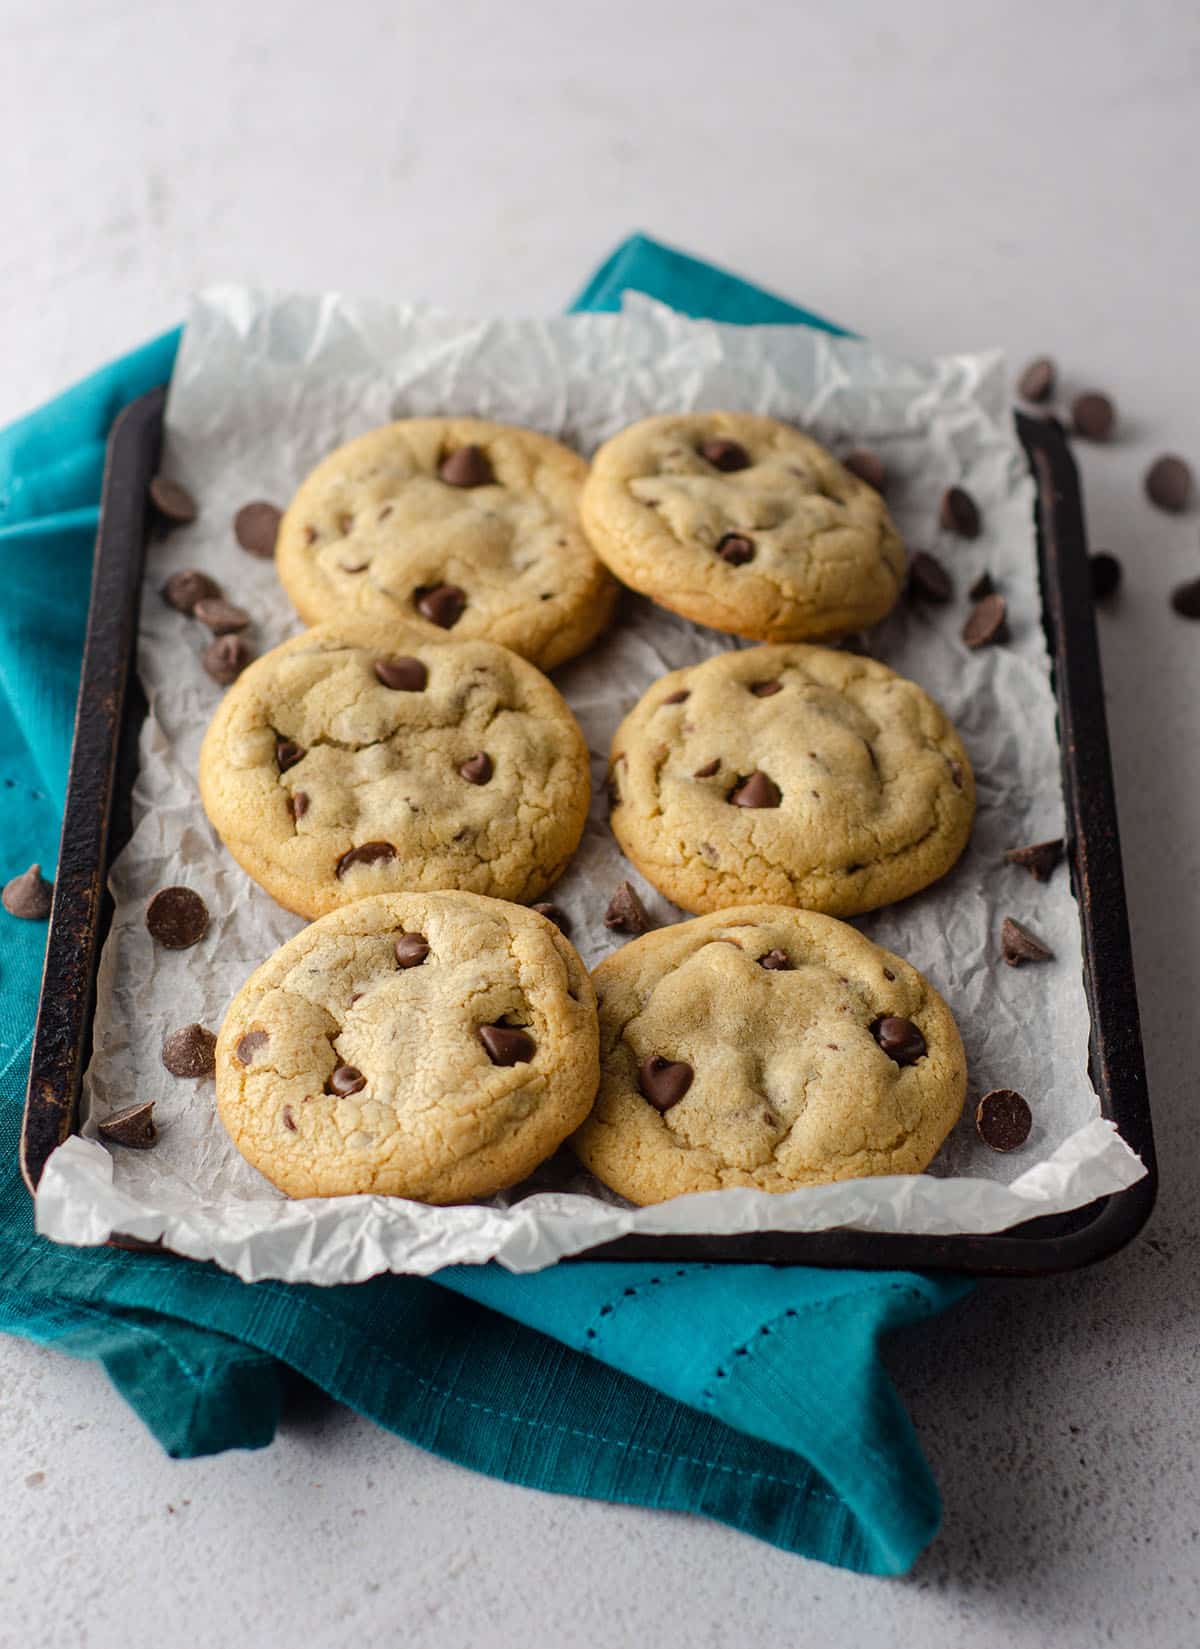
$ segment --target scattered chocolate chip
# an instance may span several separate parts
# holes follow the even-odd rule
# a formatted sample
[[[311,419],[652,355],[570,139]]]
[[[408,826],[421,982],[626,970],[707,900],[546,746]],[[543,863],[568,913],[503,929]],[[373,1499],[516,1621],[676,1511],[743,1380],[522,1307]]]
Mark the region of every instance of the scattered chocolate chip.
[[[903,1066],[911,1065],[925,1055],[927,1047],[923,1034],[913,1022],[904,1017],[887,1015],[873,1021],[869,1029],[883,1052],[897,1064]]]
[[[264,559],[270,559],[274,554],[279,526],[282,519],[282,512],[273,504],[263,501],[254,501],[240,508],[235,515],[233,525],[236,540],[245,551]],[[309,543],[315,538],[315,532],[309,527]]]
[[[1180,513],[1186,510],[1190,502],[1193,482],[1191,468],[1184,459],[1176,455],[1164,455],[1155,460],[1146,474],[1144,485],[1148,498],[1159,508],[1170,513]]]
[[[203,667],[213,680],[222,685],[231,685],[254,658],[253,650],[242,635],[231,634],[216,637],[205,650],[201,660]]]
[[[353,867],[360,864],[369,865],[388,861],[395,857],[395,849],[390,843],[379,841],[372,841],[353,847],[340,857],[336,866],[336,874],[340,879]]]
[[[643,1096],[658,1112],[665,1112],[682,1100],[692,1083],[694,1075],[692,1067],[685,1062],[668,1060],[658,1055],[650,1055],[640,1063],[638,1074],[638,1087]]]
[[[499,1023],[482,1025],[478,1029],[478,1034],[493,1064],[506,1067],[531,1061],[536,1050],[536,1043],[525,1031]]]
[[[325,1084],[325,1092],[340,1097],[347,1097],[362,1090],[366,1085],[366,1078],[356,1067],[340,1063],[332,1072]]]
[[[492,484],[494,480],[494,473],[487,455],[478,445],[468,444],[457,449],[442,460],[437,473],[444,483],[461,488],[471,488]]]
[[[216,635],[220,636],[241,631],[250,624],[250,615],[243,609],[230,602],[222,596],[204,597],[196,602],[192,610],[192,615]]]
[[[459,774],[468,782],[475,785],[484,785],[493,777],[494,767],[491,759],[485,752],[477,752],[459,766]]]
[[[428,669],[420,659],[408,656],[378,659],[374,666],[375,675],[381,684],[390,689],[397,691],[415,692],[424,690],[428,680]]]
[[[209,923],[209,914],[203,899],[192,889],[182,886],[171,886],[157,892],[146,907],[145,920],[148,931],[157,942],[169,949],[184,949],[196,944],[205,936]]]
[[[297,790],[291,795],[288,806],[294,820],[299,820],[307,811],[310,804],[310,799],[307,793],[302,790]]]
[[[909,593],[916,598],[936,604],[945,604],[953,598],[953,582],[946,568],[932,555],[923,551],[917,551],[912,554],[909,565]]]
[[[1115,594],[1121,582],[1122,570],[1120,562],[1110,553],[1101,551],[1092,555],[1089,560],[1093,598],[1097,601],[1107,600]]]
[[[757,770],[738,783],[727,798],[732,805],[745,808],[776,808],[781,804],[782,794],[777,785],[763,772]]]
[[[168,579],[161,592],[164,601],[178,611],[190,615],[200,601],[222,597],[221,587],[210,577],[201,571],[190,569],[177,572]]]
[[[1200,619],[1200,578],[1180,585],[1171,594],[1171,606],[1176,613],[1189,619]]]
[[[977,1132],[984,1143],[998,1151],[1011,1151],[1025,1143],[1031,1130],[1032,1122],[1030,1107],[1022,1095],[1012,1089],[996,1089],[983,1096],[978,1103],[975,1116]]]
[[[149,1101],[133,1105],[117,1111],[97,1124],[99,1135],[109,1142],[136,1149],[148,1149],[157,1142],[157,1130],[153,1121],[154,1101]]]
[[[1115,406],[1108,397],[1098,392],[1087,392],[1077,397],[1072,404],[1071,411],[1073,431],[1079,436],[1096,441],[1107,441],[1113,434],[1116,422]]]
[[[693,777],[698,778],[705,778],[716,775],[720,771],[721,759],[718,757],[711,760],[694,772]]]
[[[244,1034],[236,1044],[235,1053],[239,1062],[246,1067],[252,1064],[258,1051],[268,1045],[270,1039],[268,1031],[256,1029]]]
[[[176,525],[189,524],[197,518],[198,508],[194,499],[188,490],[180,484],[162,475],[156,475],[149,484],[148,491],[151,501],[163,519]]]
[[[720,471],[727,473],[743,470],[751,465],[751,459],[745,448],[739,443],[733,440],[724,438],[711,438],[701,442],[697,450],[704,459]]]
[[[962,639],[967,646],[974,649],[1003,640],[1007,634],[1007,607],[1004,597],[994,593],[983,598],[976,604],[963,627]]]
[[[968,594],[973,601],[977,602],[992,594],[996,593],[996,587],[989,571],[985,570],[973,582],[969,587]]]
[[[621,881],[613,893],[604,915],[604,925],[612,931],[619,931],[634,935],[642,935],[651,929],[652,923],[636,891],[628,881]]]
[[[556,925],[565,934],[569,934],[571,925],[570,921],[565,912],[558,906],[551,902],[541,902],[531,905],[532,909]]]
[[[979,534],[981,523],[978,507],[972,495],[960,486],[952,486],[944,493],[941,503],[939,517],[941,526],[946,530],[966,539],[975,539]]]
[[[686,689],[679,689],[666,697],[661,701],[663,706],[673,705],[686,701],[690,695],[690,690]]]
[[[297,1132],[297,1126],[293,1109],[290,1105],[284,1105],[282,1112],[282,1118],[284,1126],[290,1131]]]
[[[1061,859],[1064,851],[1064,839],[1055,839],[1008,850],[1005,855],[1006,861],[1026,869],[1038,882],[1047,882]]]
[[[467,604],[466,594],[461,588],[450,584],[443,583],[437,585],[419,587],[414,593],[415,606],[418,612],[429,621],[445,629],[450,629],[457,623]]]
[[[10,915],[24,920],[39,921],[48,918],[52,904],[53,884],[42,877],[40,865],[34,862],[27,871],[8,881],[0,895],[0,901]]]
[[[1019,376],[1017,383],[1018,394],[1025,400],[1037,404],[1047,402],[1054,391],[1056,374],[1055,365],[1050,357],[1037,357],[1028,364]]]
[[[418,966],[425,962],[430,952],[430,946],[424,935],[417,933],[404,933],[396,940],[394,949],[398,966],[402,969]]]
[[[844,467],[858,478],[871,486],[880,493],[884,492],[886,484],[886,473],[882,459],[874,452],[868,449],[858,448],[848,453],[841,461]]]
[[[161,1052],[162,1063],[172,1075],[182,1078],[196,1078],[211,1074],[215,1067],[216,1036],[196,1022],[171,1033],[164,1039]]]
[[[755,554],[755,545],[751,539],[741,534],[727,533],[719,540],[716,547],[717,554],[730,565],[743,565],[751,561]]]
[[[761,698],[773,696],[782,690],[782,683],[777,680],[769,680],[754,683],[750,685],[750,690],[753,695]]]
[[[296,741],[277,737],[275,751],[276,762],[280,773],[285,772],[303,760],[307,753],[306,749]]]
[[[1043,962],[1053,959],[1053,952],[1029,930],[1011,918],[1004,918],[1001,930],[1001,952],[1004,962],[1011,966],[1018,966],[1025,962]]]
[[[792,969],[791,960],[782,949],[774,948],[758,958],[759,965],[769,971],[783,971]]]

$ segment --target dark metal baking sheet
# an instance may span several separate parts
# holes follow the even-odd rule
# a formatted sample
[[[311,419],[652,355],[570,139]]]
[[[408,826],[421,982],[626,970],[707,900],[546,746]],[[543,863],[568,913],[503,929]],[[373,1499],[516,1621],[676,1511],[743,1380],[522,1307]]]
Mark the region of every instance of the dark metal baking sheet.
[[[1080,915],[1082,968],[1091,1017],[1090,1074],[1102,1111],[1147,1165],[1147,1176],[1128,1189],[1065,1215],[1043,1217],[999,1233],[937,1237],[838,1230],[734,1236],[626,1237],[590,1250],[577,1260],[620,1258],[667,1262],[702,1260],[1035,1275],[1075,1268],[1112,1255],[1142,1227],[1153,1205],[1157,1182],[1150,1112],[1141,1042],[1079,479],[1063,430],[1055,420],[1017,415],[1017,428],[1037,483],[1037,533],[1044,620],[1053,665],[1068,833],[1067,860]],[[130,836],[129,801],[145,704],[132,672],[145,546],[153,526],[146,493],[161,451],[164,390],[132,402],[116,422],[110,440],[58,871],[21,1142],[21,1169],[32,1192],[51,1151],[75,1128],[81,1079],[90,1051],[97,960],[113,912],[106,888],[109,863]]]

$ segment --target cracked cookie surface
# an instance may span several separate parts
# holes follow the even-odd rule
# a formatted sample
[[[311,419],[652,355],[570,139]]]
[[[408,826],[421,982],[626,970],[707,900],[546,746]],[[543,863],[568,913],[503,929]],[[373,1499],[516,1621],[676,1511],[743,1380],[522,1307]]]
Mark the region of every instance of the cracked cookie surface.
[[[200,755],[200,789],[207,815],[238,863],[284,907],[311,918],[373,893],[405,889],[459,889],[517,901],[533,900],[558,878],[576,848],[586,819],[590,790],[587,747],[578,726],[557,690],[536,668],[508,650],[487,642],[431,642],[409,626],[377,623],[357,626],[351,643],[338,623],[318,627],[284,643],[252,664],[228,690],[207,732]]]
[[[600,1016],[601,1083],[595,1106],[571,1143],[582,1162],[606,1185],[639,1205],[691,1192],[741,1185],[772,1192],[869,1175],[918,1173],[928,1165],[961,1113],[966,1087],[966,1056],[950,1009],[919,972],[842,922],[816,913],[749,904],[677,924],[629,942],[594,969]]]
[[[780,641],[838,637],[880,621],[895,604],[904,578],[905,548],[878,492],[848,470],[824,448],[789,425],[757,414],[715,412],[650,417],[605,442],[596,454],[583,493],[582,520],[595,549],[623,582],[688,619],[750,639]]]
[[[593,987],[576,951],[553,924],[533,911],[469,893],[404,893],[366,898],[312,923],[253,972],[230,1005],[216,1045],[216,1078],[219,1115],[239,1152],[282,1191],[294,1197],[374,1193],[443,1204],[485,1196],[518,1182],[550,1155],[585,1115],[598,1085],[597,1028]]]
[[[478,419],[406,419],[370,432],[333,451],[302,483],[280,525],[276,547],[276,571],[304,622],[400,619],[419,625],[430,637],[485,638],[508,646],[547,670],[584,650],[609,623],[618,589],[584,536],[579,519],[579,497],[588,465],[568,447],[534,431]]]
[[[750,900],[765,900],[847,917],[911,895],[943,875],[956,861],[968,840],[975,804],[974,774],[959,737],[942,710],[920,687],[874,660],[817,646],[779,644],[729,651],[663,677],[646,693],[614,734],[610,767],[611,825],[623,851],[654,886],[685,910],[703,913]]]

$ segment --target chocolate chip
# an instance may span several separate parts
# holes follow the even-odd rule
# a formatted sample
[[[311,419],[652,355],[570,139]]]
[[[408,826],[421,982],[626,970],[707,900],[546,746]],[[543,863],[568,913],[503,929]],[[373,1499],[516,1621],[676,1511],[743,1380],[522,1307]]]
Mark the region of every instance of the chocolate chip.
[[[1171,606],[1176,613],[1189,619],[1200,619],[1200,578],[1180,585],[1171,594]]]
[[[478,1028],[478,1034],[493,1064],[506,1067],[531,1061],[536,1050],[536,1043],[525,1031],[502,1024],[484,1024]]]
[[[896,976],[893,971],[886,967],[882,968],[883,977],[889,981],[894,983]]]
[[[375,675],[381,684],[390,689],[397,691],[415,692],[424,690],[428,680],[428,669],[420,659],[408,656],[377,659],[374,666]]]
[[[973,601],[977,602],[992,594],[996,593],[996,587],[989,571],[985,570],[973,582],[969,587],[968,594]]]
[[[48,918],[52,904],[53,884],[42,877],[40,864],[33,863],[28,870],[7,882],[0,894],[0,901],[9,914],[23,920],[39,921]]]
[[[235,1053],[239,1062],[246,1067],[252,1064],[258,1051],[268,1045],[270,1039],[268,1031],[256,1029],[244,1034],[236,1044]]]
[[[1115,406],[1108,397],[1098,392],[1087,392],[1077,397],[1072,404],[1071,413],[1073,430],[1078,435],[1094,441],[1107,441],[1113,434],[1116,422]]]
[[[341,856],[337,862],[336,873],[340,879],[355,865],[369,865],[389,861],[395,857],[395,849],[390,843],[379,841],[372,841],[353,847]]]
[[[289,799],[289,809],[294,820],[299,820],[307,811],[310,804],[310,799],[307,793],[302,790],[296,790]]]
[[[163,946],[170,949],[184,949],[196,944],[205,936],[209,923],[209,915],[203,899],[192,889],[182,886],[171,886],[157,892],[149,903],[145,916],[146,925],[152,937]]]
[[[263,501],[254,501],[240,508],[235,515],[233,523],[234,534],[239,545],[250,553],[264,559],[270,559],[274,554],[279,526],[282,519],[282,512],[273,504]]]
[[[1025,1143],[1031,1130],[1032,1122],[1030,1107],[1022,1095],[1012,1089],[996,1089],[983,1096],[976,1107],[976,1129],[982,1141],[996,1151],[1011,1151]]]
[[[161,1052],[162,1063],[172,1075],[182,1078],[197,1078],[211,1074],[215,1067],[216,1036],[196,1022],[171,1033],[164,1039]]]
[[[964,774],[962,766],[956,759],[946,758],[948,769],[955,787],[961,790],[963,786]]]
[[[445,629],[450,629],[457,623],[467,604],[466,594],[461,588],[447,583],[419,587],[414,593],[415,606],[418,612],[429,621]]]
[[[357,1068],[344,1064],[338,1064],[325,1083],[325,1092],[340,1097],[347,1097],[364,1089],[366,1085],[366,1078]]]
[[[791,960],[782,949],[774,948],[758,958],[759,965],[769,971],[783,971],[792,969]]]
[[[925,1055],[927,1047],[923,1034],[913,1022],[904,1017],[888,1015],[876,1019],[870,1026],[870,1030],[883,1052],[897,1064],[903,1066],[911,1065]]]
[[[293,1108],[289,1105],[285,1105],[282,1109],[282,1120],[284,1125],[290,1132],[297,1132],[297,1125]]]
[[[558,906],[551,902],[540,902],[532,905],[532,909],[553,923],[565,934],[569,934],[571,925],[566,913]]]
[[[953,582],[944,565],[928,552],[917,551],[912,554],[909,565],[909,591],[912,596],[936,604],[948,603],[953,597]]]
[[[939,517],[941,526],[946,530],[966,539],[974,539],[978,536],[981,524],[979,510],[972,496],[962,487],[952,486],[944,493],[941,503]]]
[[[253,651],[243,636],[231,634],[216,637],[205,650],[201,660],[203,667],[213,680],[222,685],[230,685],[254,659]]]
[[[782,794],[777,785],[763,772],[756,770],[738,784],[730,793],[728,799],[732,805],[745,808],[776,808],[781,804]]]
[[[1121,582],[1122,570],[1120,562],[1110,553],[1101,551],[1092,555],[1089,561],[1093,599],[1097,601],[1107,600],[1115,594]]]
[[[1051,397],[1055,386],[1056,371],[1054,361],[1048,357],[1036,357],[1025,367],[1017,381],[1017,389],[1020,396],[1027,401],[1037,404],[1045,402]]]
[[[1191,468],[1184,459],[1176,455],[1163,455],[1152,464],[1145,477],[1145,489],[1149,500],[1161,509],[1170,513],[1180,513],[1186,510],[1190,502],[1193,481]]]
[[[485,752],[478,752],[459,765],[459,774],[468,782],[475,785],[483,785],[489,782],[495,770],[491,759]]]
[[[149,484],[148,491],[151,500],[161,517],[173,524],[189,524],[197,518],[198,508],[194,499],[188,490],[180,484],[162,475],[156,475]]]
[[[727,533],[719,540],[716,546],[717,554],[729,564],[734,566],[743,565],[753,560],[755,553],[755,545],[751,539],[741,534]]]
[[[337,517],[337,525],[339,533],[344,537],[349,535],[354,525],[354,517],[352,513],[344,512]]]
[[[1018,966],[1025,962],[1043,962],[1053,959],[1053,952],[1026,928],[1011,918],[1004,918],[1001,930],[1001,953],[1004,961],[1011,966]]]
[[[885,491],[886,473],[882,459],[874,452],[868,449],[855,448],[840,460],[844,467],[854,475],[881,493]]]
[[[494,480],[493,468],[485,452],[478,445],[468,444],[459,448],[442,460],[438,470],[439,477],[446,484],[461,488],[471,488],[492,484]]]
[[[727,438],[711,438],[701,442],[697,450],[704,459],[720,471],[730,473],[742,470],[751,465],[751,459],[745,448],[737,442]]]
[[[690,695],[690,690],[686,689],[680,689],[665,697],[661,702],[663,706],[678,704],[687,700]]]
[[[653,925],[636,891],[628,881],[621,881],[609,901],[603,920],[607,929],[638,935],[646,933]]]
[[[367,560],[352,564],[338,563],[339,569],[345,573],[353,575],[364,572],[370,564]]]
[[[967,646],[973,649],[1004,640],[1007,635],[1007,610],[1005,598],[994,593],[985,597],[976,604],[963,627],[962,639]]]
[[[754,696],[762,698],[773,696],[782,690],[782,683],[777,680],[769,680],[750,684],[750,691]]]
[[[99,1135],[109,1142],[136,1149],[148,1149],[157,1142],[157,1130],[153,1121],[154,1101],[148,1101],[123,1108],[97,1124]]]
[[[250,615],[243,609],[230,602],[222,596],[204,597],[196,602],[192,610],[192,615],[218,636],[239,632],[250,624]]]
[[[275,751],[276,762],[280,773],[285,772],[303,760],[307,753],[306,749],[296,741],[286,739],[277,736]]]
[[[1061,838],[1007,850],[1005,857],[1006,861],[1026,869],[1039,883],[1048,881],[1063,854],[1065,842]]]
[[[173,574],[162,588],[161,593],[164,601],[178,611],[190,615],[201,600],[219,598],[223,595],[221,588],[208,574],[190,568]]]
[[[640,1063],[638,1074],[639,1092],[658,1112],[665,1112],[682,1100],[692,1083],[694,1076],[693,1068],[685,1062],[668,1060],[660,1055],[650,1055]]]
[[[694,772],[693,777],[698,778],[705,778],[716,775],[719,772],[722,760],[718,757],[711,760]]]
[[[394,948],[398,967],[405,969],[421,965],[428,957],[431,948],[424,935],[417,933],[404,933],[396,940]]]

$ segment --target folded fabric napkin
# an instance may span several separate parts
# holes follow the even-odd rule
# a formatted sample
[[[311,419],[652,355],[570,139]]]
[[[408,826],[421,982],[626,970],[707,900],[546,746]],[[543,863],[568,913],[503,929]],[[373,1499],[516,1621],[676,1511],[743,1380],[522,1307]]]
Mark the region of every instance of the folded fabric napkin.
[[[517,1277],[492,1266],[451,1268],[431,1280],[386,1276],[353,1288],[243,1283],[213,1267],[155,1254],[62,1248],[34,1235],[30,1201],[17,1172],[17,1143],[46,928],[0,914],[0,1328],[102,1363],[117,1388],[171,1454],[184,1457],[270,1442],[290,1369],[388,1429],[465,1465],[541,1489],[706,1514],[800,1554],[869,1573],[903,1573],[937,1531],[938,1493],[877,1351],[882,1334],[946,1308],[970,1286],[957,1280],[791,1268],[585,1263]],[[107,430],[123,404],[169,377],[179,333],[168,334],[95,375],[0,435],[0,549],[6,598],[0,609],[0,872],[5,879],[37,859],[52,874],[58,839]],[[637,235],[624,243],[587,284],[575,309],[617,309],[623,290],[637,289],[692,315],[744,323],[790,321],[839,329],[721,271]]]

